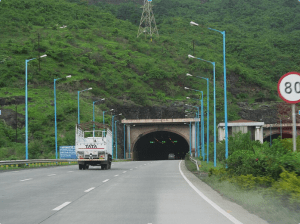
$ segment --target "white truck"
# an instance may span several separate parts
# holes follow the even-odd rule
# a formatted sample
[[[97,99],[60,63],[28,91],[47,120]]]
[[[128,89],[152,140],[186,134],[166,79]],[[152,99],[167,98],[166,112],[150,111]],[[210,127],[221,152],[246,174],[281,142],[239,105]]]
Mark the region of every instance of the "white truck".
[[[106,170],[111,168],[112,158],[112,132],[107,128],[105,132],[105,126],[96,122],[89,122],[77,125],[76,126],[76,130],[75,149],[78,161],[79,170],[83,170],[88,169],[90,165],[93,166],[101,166],[101,170],[102,169]],[[96,128],[101,130],[95,130],[96,125]]]

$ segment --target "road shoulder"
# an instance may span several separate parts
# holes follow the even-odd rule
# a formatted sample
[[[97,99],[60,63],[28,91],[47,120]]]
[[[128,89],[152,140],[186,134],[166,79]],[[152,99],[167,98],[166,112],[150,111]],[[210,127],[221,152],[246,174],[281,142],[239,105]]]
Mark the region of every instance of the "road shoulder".
[[[186,168],[184,159],[180,165],[180,167],[183,173],[190,182],[200,191],[207,197],[228,213],[238,220],[244,224],[254,224],[252,223],[261,224],[268,224],[268,222],[253,214],[249,212],[241,206],[223,197],[217,192],[214,190],[208,185],[202,181]]]

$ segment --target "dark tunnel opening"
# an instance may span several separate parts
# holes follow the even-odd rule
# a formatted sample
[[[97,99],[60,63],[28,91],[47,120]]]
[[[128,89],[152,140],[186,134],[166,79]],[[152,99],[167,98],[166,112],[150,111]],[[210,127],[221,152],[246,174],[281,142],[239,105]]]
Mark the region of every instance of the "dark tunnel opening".
[[[185,155],[189,150],[189,146],[187,142],[184,138],[177,134],[171,132],[163,131],[156,131],[158,132],[153,132],[145,135],[140,138],[136,143],[134,149],[134,154],[135,160],[164,160],[168,159],[168,155],[171,153],[175,153],[175,159],[184,159]]]
[[[288,138],[292,138],[292,135],[291,134],[283,133],[282,132],[282,139]],[[281,134],[273,134],[272,136],[271,134],[271,138],[272,142],[273,140],[279,138],[277,137],[281,136]],[[268,136],[264,138],[263,141],[266,142],[264,141],[270,142],[270,136]]]

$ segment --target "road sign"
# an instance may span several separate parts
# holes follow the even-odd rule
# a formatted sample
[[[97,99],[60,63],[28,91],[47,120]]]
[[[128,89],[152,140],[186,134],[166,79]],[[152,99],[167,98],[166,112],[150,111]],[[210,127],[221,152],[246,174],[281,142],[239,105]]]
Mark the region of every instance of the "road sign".
[[[75,150],[75,146],[60,146],[59,149],[60,155],[60,159],[77,159],[77,158]]]
[[[0,111],[0,116],[1,114],[1,109]],[[1,1],[2,0],[0,0],[0,1]]]
[[[291,104],[295,104],[300,102],[300,73],[296,72],[289,72],[282,76],[279,81],[277,87],[278,93],[281,99],[282,99],[286,102]]]

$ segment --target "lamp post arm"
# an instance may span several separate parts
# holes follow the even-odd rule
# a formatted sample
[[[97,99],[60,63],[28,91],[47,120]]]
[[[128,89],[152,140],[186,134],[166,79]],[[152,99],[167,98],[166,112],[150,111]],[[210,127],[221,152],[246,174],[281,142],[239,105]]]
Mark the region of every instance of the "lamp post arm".
[[[211,63],[211,64],[215,63],[213,62],[199,58],[195,58],[199,60],[200,60]]]
[[[225,31],[221,31],[211,28],[208,27],[208,29],[219,32],[219,33],[223,34],[224,32]]]

